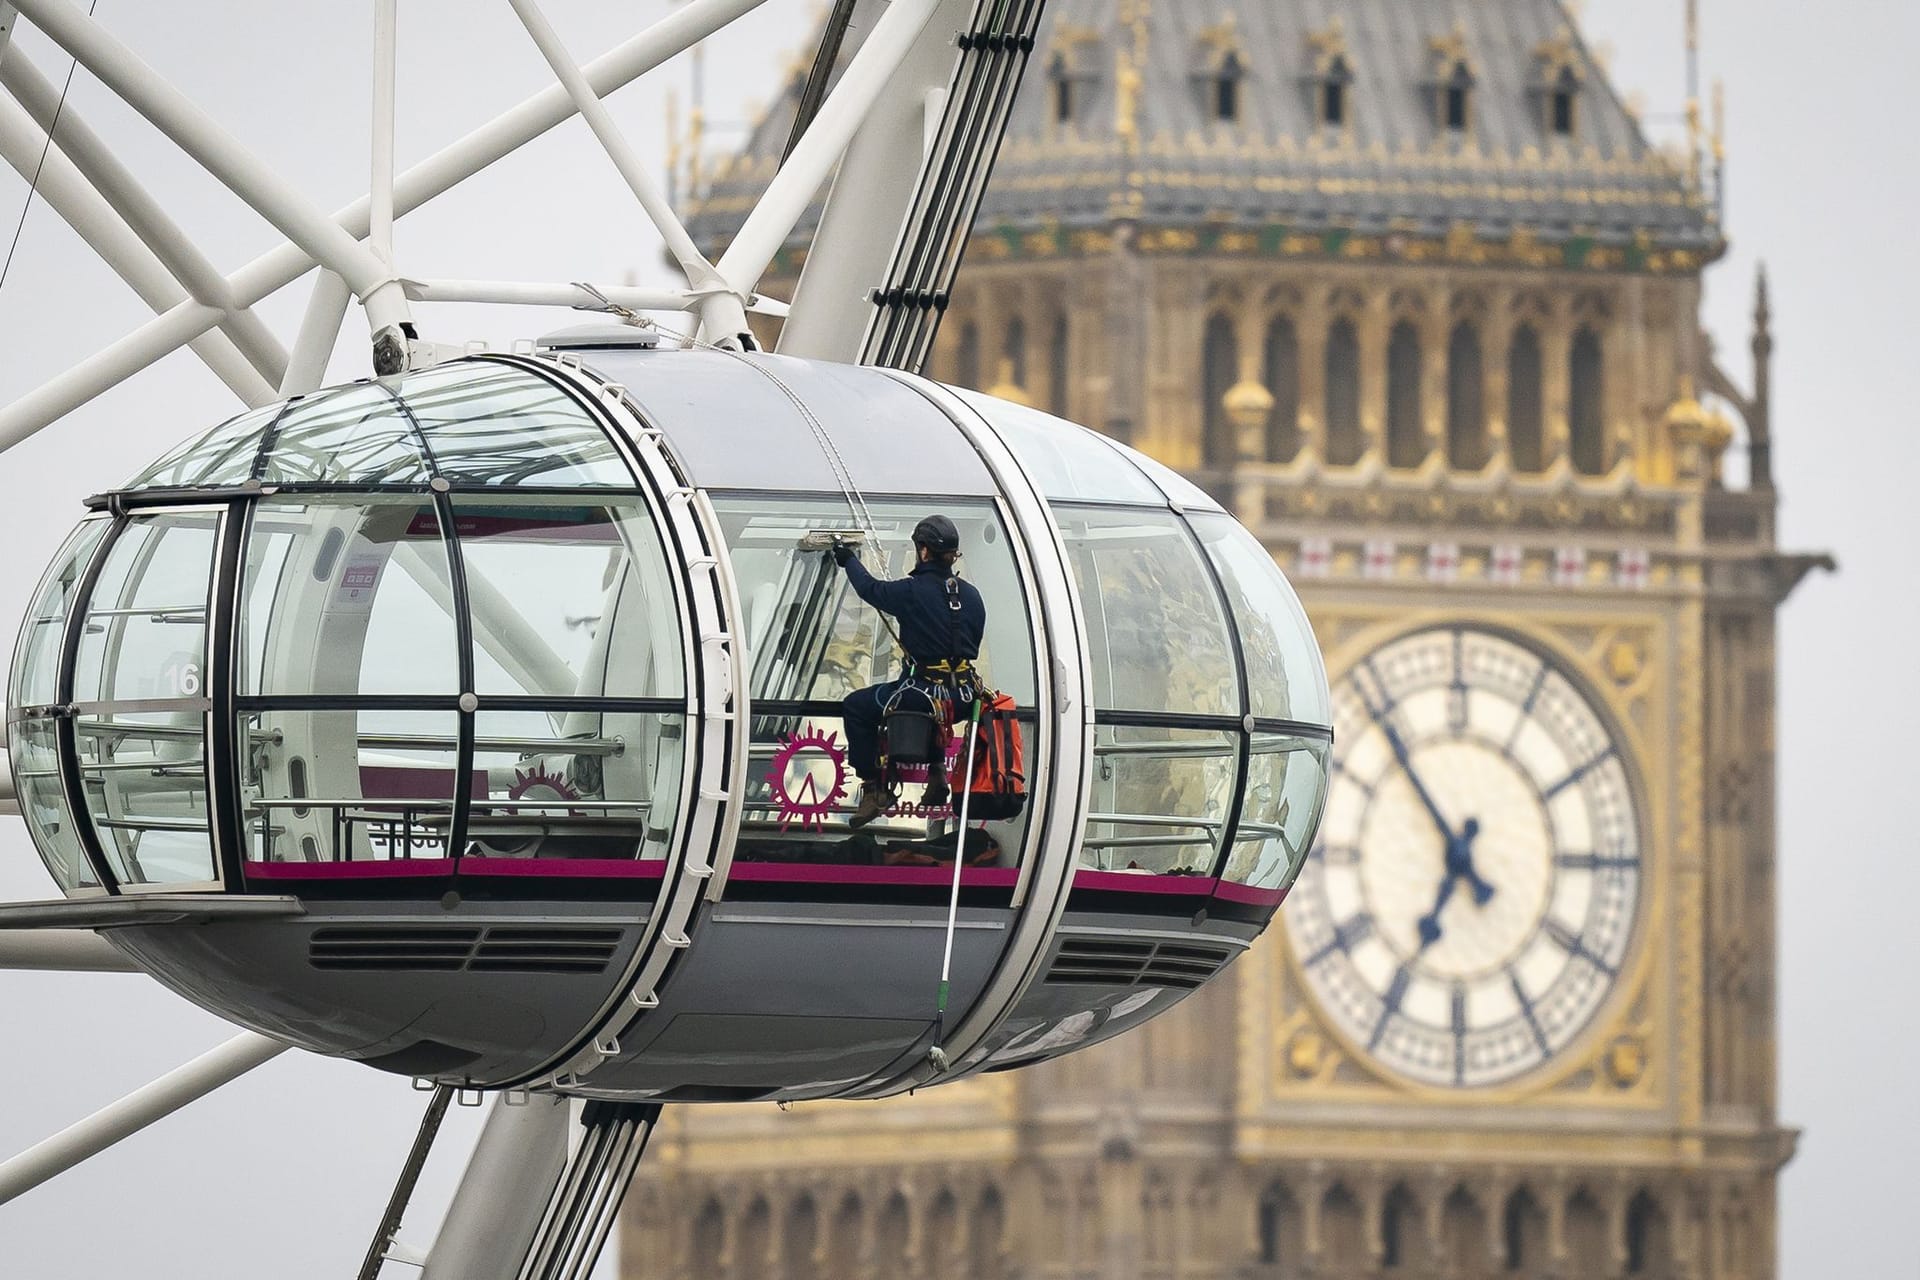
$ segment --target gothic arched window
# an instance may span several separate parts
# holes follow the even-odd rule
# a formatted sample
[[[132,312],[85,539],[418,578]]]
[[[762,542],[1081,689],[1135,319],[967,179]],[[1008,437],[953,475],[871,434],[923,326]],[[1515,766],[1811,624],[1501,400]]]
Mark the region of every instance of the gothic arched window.
[[[1631,1275],[1662,1274],[1671,1263],[1671,1250],[1665,1215],[1655,1198],[1643,1188],[1629,1202],[1626,1218],[1627,1273]]]
[[[1442,1231],[1443,1255],[1450,1274],[1471,1274],[1479,1263],[1483,1266],[1486,1253],[1486,1232],[1485,1215],[1471,1193],[1463,1186],[1456,1186],[1443,1206]]]
[[[1325,355],[1325,420],[1327,461],[1334,465],[1352,465],[1358,462],[1364,449],[1360,418],[1360,366],[1358,334],[1351,319],[1342,318],[1334,322],[1328,332]]]
[[[1462,470],[1477,470],[1486,464],[1486,444],[1484,398],[1484,375],[1479,331],[1471,322],[1463,321],[1452,330],[1448,350],[1447,446],[1450,467]]]
[[[1515,1190],[1507,1200],[1503,1216],[1504,1265],[1507,1271],[1520,1271],[1531,1265],[1539,1265],[1545,1261],[1545,1215],[1529,1191],[1522,1187]]]
[[[1224,404],[1225,395],[1237,383],[1239,362],[1237,337],[1231,317],[1217,312],[1208,319],[1204,337],[1202,384],[1204,409],[1202,447],[1203,466],[1216,469],[1228,467],[1236,460],[1238,452],[1234,425],[1227,415]]]
[[[1425,447],[1421,385],[1422,350],[1418,329],[1410,322],[1402,321],[1394,326],[1390,335],[1388,353],[1387,449],[1389,465],[1401,468],[1417,467],[1425,460]]]
[[[961,328],[957,347],[955,365],[955,384],[971,389],[983,390],[981,374],[981,349],[979,326],[969,319]]]
[[[1396,1184],[1387,1197],[1383,1206],[1381,1227],[1382,1265],[1386,1268],[1398,1268],[1406,1264],[1410,1252],[1405,1238],[1410,1225],[1417,1221],[1417,1205],[1410,1191],[1403,1184]]]
[[[820,1273],[815,1259],[819,1244],[820,1221],[813,1197],[803,1194],[790,1208],[781,1235],[780,1249],[785,1280],[816,1280]]]
[[[1076,86],[1065,54],[1056,52],[1049,63],[1048,74],[1054,122],[1062,124],[1072,123],[1075,119],[1077,102]]]
[[[1300,403],[1298,339],[1291,318],[1280,316],[1271,320],[1266,331],[1263,368],[1263,380],[1274,400],[1268,426],[1268,457],[1275,462],[1289,462],[1297,455],[1302,441],[1298,427]]]
[[[1317,115],[1321,124],[1332,127],[1345,126],[1348,116],[1349,90],[1354,76],[1345,57],[1336,55],[1328,63],[1316,86],[1316,101]]]
[[[1456,62],[1440,87],[1439,101],[1441,126],[1450,132],[1465,132],[1470,126],[1470,107],[1474,78],[1465,62]]]
[[[1361,1264],[1368,1256],[1364,1218],[1359,1201],[1343,1184],[1336,1183],[1325,1195],[1322,1202],[1321,1235],[1325,1256],[1333,1268],[1342,1270]]]
[[[1023,318],[1015,315],[1007,324],[1004,332],[1002,353],[1005,364],[1005,372],[1012,385],[1024,391],[1028,388],[1027,341],[1026,327]]]
[[[971,1256],[968,1274],[971,1280],[1000,1280],[1006,1215],[1003,1198],[996,1187],[990,1185],[983,1191],[967,1233]],[[850,1270],[841,1275],[852,1275]]]
[[[1049,343],[1048,382],[1048,411],[1059,417],[1069,418],[1071,373],[1070,363],[1071,353],[1069,320],[1063,312],[1055,316]]]
[[[1544,468],[1544,413],[1542,355],[1538,335],[1530,325],[1522,324],[1514,330],[1508,355],[1509,386],[1507,419],[1509,451],[1513,469],[1520,472],[1538,472]]]
[[[1577,105],[1580,86],[1579,78],[1571,66],[1564,66],[1553,80],[1547,95],[1547,123],[1550,134],[1559,137],[1573,137],[1577,130]]]
[[[1576,334],[1571,345],[1569,371],[1569,416],[1571,460],[1576,471],[1588,475],[1601,475],[1607,470],[1604,412],[1604,379],[1601,341],[1597,332],[1583,327]]]
[[[1217,121],[1228,123],[1237,122],[1240,117],[1242,81],[1246,74],[1244,65],[1236,52],[1229,50],[1221,60],[1212,80],[1211,89],[1211,106],[1213,118]]]
[[[1258,1232],[1259,1236],[1259,1260],[1273,1268],[1275,1274],[1281,1274],[1295,1236],[1297,1217],[1295,1202],[1283,1185],[1276,1183],[1268,1187],[1259,1204]]]
[[[827,1255],[828,1273],[836,1278],[854,1274],[859,1264],[864,1226],[864,1218],[861,1201],[850,1191],[842,1200],[829,1229]],[[702,1269],[696,1274],[720,1274],[717,1266]]]

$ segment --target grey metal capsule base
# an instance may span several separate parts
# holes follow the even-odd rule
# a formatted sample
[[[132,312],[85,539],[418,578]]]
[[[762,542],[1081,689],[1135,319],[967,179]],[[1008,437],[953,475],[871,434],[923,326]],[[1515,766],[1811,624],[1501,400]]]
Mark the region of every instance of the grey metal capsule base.
[[[531,349],[323,391],[246,414],[185,445],[92,507],[48,574],[22,631],[10,683],[8,738],[20,806],[48,869],[134,963],[202,1007],[289,1043],[448,1084],[549,1089],[607,1100],[714,1101],[872,1096],[1039,1061],[1098,1042],[1160,1012],[1218,974],[1269,922],[1307,854],[1324,800],[1331,737],[1326,676],[1299,603],[1263,548],[1201,491],[1122,445],[1035,411],[885,370],[657,346],[643,331],[593,329]],[[909,778],[894,809],[857,833],[843,697],[899,673],[894,639],[821,548],[823,530],[855,536],[876,575],[906,573],[913,524],[938,510],[962,531],[962,571],[988,602],[983,669],[1018,706],[1030,791],[1022,814],[968,828]],[[217,909],[258,898],[284,905],[262,915]],[[166,894],[198,906],[156,916]]]

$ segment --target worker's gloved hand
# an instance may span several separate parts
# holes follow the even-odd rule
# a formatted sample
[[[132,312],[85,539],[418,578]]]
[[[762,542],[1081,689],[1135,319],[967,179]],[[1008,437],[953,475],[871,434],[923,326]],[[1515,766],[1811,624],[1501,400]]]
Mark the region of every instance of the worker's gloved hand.
[[[831,545],[831,555],[838,566],[845,567],[856,555],[854,547],[848,542],[836,539]]]

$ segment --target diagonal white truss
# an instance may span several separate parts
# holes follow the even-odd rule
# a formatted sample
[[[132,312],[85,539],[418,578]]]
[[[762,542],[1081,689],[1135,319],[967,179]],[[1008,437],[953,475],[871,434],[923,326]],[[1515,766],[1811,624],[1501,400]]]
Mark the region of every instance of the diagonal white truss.
[[[559,81],[417,165],[394,172],[393,103],[397,66],[393,0],[376,0],[370,195],[331,215],[321,212],[103,27],[66,0],[16,0],[20,20],[35,26],[288,239],[230,275],[219,273],[71,106],[60,110],[42,178],[50,204],[158,313],[155,318],[0,410],[0,451],[10,447],[182,346],[189,346],[249,405],[316,385],[346,305],[357,298],[369,321],[376,373],[423,365],[462,344],[428,342],[413,320],[414,302],[463,301],[688,311],[698,318],[701,338],[722,347],[751,347],[746,313],[785,309],[757,293],[760,276],[833,171],[873,105],[922,36],[942,0],[893,0],[733,245],[718,264],[707,263],[604,107],[605,97],[754,10],[764,0],[694,0],[596,60],[576,64],[533,0],[509,0]],[[393,255],[393,222],[581,113],[683,270],[685,288],[635,291],[561,283],[405,279]],[[48,79],[7,38],[11,27],[0,25],[0,152],[17,168],[39,156],[57,102]],[[318,264],[323,270],[290,353],[251,308]]]

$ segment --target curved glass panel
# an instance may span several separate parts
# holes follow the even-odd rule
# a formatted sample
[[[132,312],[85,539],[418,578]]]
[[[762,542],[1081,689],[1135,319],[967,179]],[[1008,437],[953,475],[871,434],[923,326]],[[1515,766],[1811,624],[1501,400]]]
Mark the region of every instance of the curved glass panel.
[[[810,864],[822,875],[941,876],[956,855],[950,803],[925,804],[926,765],[901,766],[899,793],[874,824],[857,833],[846,825],[859,791],[855,755],[866,738],[851,739],[843,704],[848,695],[894,681],[902,674],[901,652],[878,611],[861,601],[824,548],[802,545],[809,531],[848,530],[853,523],[843,499],[758,495],[716,498],[744,611],[743,629],[756,709],[751,732],[748,805],[735,863]],[[937,502],[869,502],[880,541],[863,546],[860,559],[877,578],[898,578],[907,570],[912,528],[934,509],[950,517],[959,531],[964,555],[960,571],[982,594],[988,618],[978,665],[985,683],[1031,709],[1035,696],[1032,620],[1008,537],[996,508],[988,502],[947,499]],[[1012,868],[1025,844],[1025,813],[969,833],[966,857],[973,868]],[[951,732],[942,739],[949,764],[958,761],[964,735]]]
[[[1211,876],[1225,831],[1237,771],[1240,735],[1236,732],[1102,725],[1096,729],[1094,778],[1081,865],[1101,870],[1141,872],[1163,875]]]
[[[454,508],[474,637],[475,691],[483,696],[660,698],[682,696],[685,682],[679,611],[662,546],[647,511],[636,500],[620,505],[579,505],[505,495],[455,497]]]
[[[1323,660],[1309,622],[1290,583],[1269,554],[1249,532],[1228,516],[1203,514],[1192,515],[1190,522],[1217,570],[1228,595],[1241,638],[1252,712],[1256,717],[1319,725],[1331,725],[1330,698]]]
[[[457,780],[458,718],[452,712],[417,710],[322,710],[273,708],[241,712],[241,809],[247,859],[257,862],[318,864],[446,859]],[[478,779],[469,778],[468,794],[479,793]]]
[[[22,627],[17,645],[8,704],[14,708],[46,706],[56,701],[59,655],[72,597],[90,559],[112,522],[106,518],[84,521],[67,539],[42,583]]]
[[[1234,846],[1222,877],[1228,882],[1275,890],[1289,888],[1304,864],[1325,802],[1328,784],[1326,762],[1331,746],[1321,741],[1264,732],[1253,734],[1247,784]]]
[[[85,614],[75,675],[75,722],[83,804],[114,876],[126,885],[207,883],[217,880],[208,812],[208,786],[205,763],[207,613],[219,516],[206,511],[172,511],[129,518],[109,548]]]
[[[900,675],[900,650],[876,611],[856,597],[825,550],[800,545],[810,531],[853,529],[855,524],[844,499],[776,495],[716,497],[745,614],[745,648],[753,665],[752,692],[756,699],[837,701],[852,691]],[[988,502],[929,498],[918,502],[869,501],[880,542],[861,549],[861,561],[877,578],[903,577],[911,567],[911,531],[920,520],[935,510],[950,517],[959,532],[963,552],[959,574],[981,591],[988,619],[978,664],[988,683],[1028,707],[1034,702],[1033,632],[1018,571],[999,512]]]
[[[401,379],[397,391],[422,433],[436,473],[457,485],[632,488],[635,481],[597,420],[550,381],[517,367],[492,362],[448,364]]]
[[[239,651],[241,695],[446,695],[461,692],[449,562],[434,505],[421,498],[364,499],[317,497],[305,500],[265,499],[256,506],[246,542]]]
[[[418,434],[385,382],[364,382],[292,402],[263,441],[263,456],[254,464],[253,475],[269,484],[334,483],[423,485],[430,479],[429,466],[422,453]],[[224,482],[237,483],[249,477],[244,475]]]
[[[1150,480],[1165,494],[1168,500],[1188,510],[1213,511],[1222,510],[1219,501],[1177,472],[1149,456],[1124,444],[1101,436],[1101,440],[1145,473]]]
[[[957,387],[950,389],[985,418],[1000,435],[1046,498],[1057,501],[1111,502],[1165,507],[1168,499],[1151,481],[1107,440],[1082,426],[1009,402]]]
[[[394,379],[365,381],[254,410],[231,420],[177,448],[136,478],[128,488],[237,486],[253,480],[268,484],[424,485],[437,475],[461,486],[633,487],[634,481],[615,446],[591,414],[552,383],[525,369],[493,362],[461,361]]]
[[[1212,580],[1189,531],[1171,511],[1125,511],[1056,507],[1055,513],[1082,600],[1097,710],[1240,717],[1241,701],[1228,628]]]
[[[8,750],[18,804],[40,856],[62,891],[97,887],[97,881],[86,859],[60,783],[55,721],[38,719],[12,722],[8,727]]]
[[[237,475],[236,483],[249,477],[264,432],[287,406],[274,404],[243,413],[178,446],[126,485],[129,489],[203,486],[214,482],[207,478],[216,474]]]
[[[666,859],[679,807],[685,744],[685,715],[678,713],[641,713],[586,707],[563,711],[521,710],[477,714],[474,796],[464,854],[469,857],[598,860]]]

